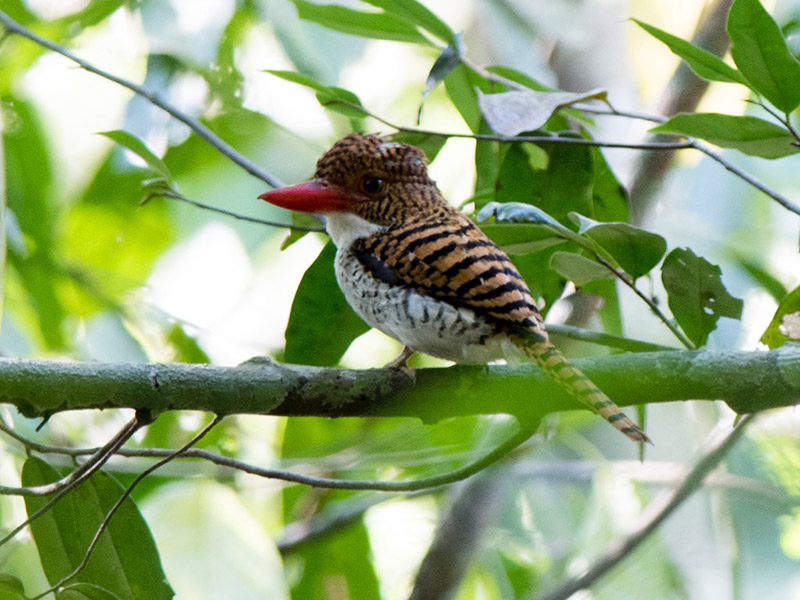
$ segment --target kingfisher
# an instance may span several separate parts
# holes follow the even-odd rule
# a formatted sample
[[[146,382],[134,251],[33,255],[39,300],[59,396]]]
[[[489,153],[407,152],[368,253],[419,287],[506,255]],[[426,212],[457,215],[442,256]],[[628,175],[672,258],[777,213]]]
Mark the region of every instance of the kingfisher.
[[[365,322],[404,344],[402,355],[387,366],[401,368],[415,351],[463,364],[483,364],[499,359],[532,361],[574,398],[595,412],[635,442],[650,442],[647,436],[619,407],[551,343],[543,319],[528,286],[507,255],[468,218],[449,204],[428,174],[425,155],[418,147],[354,132],[336,142],[318,161],[313,180],[269,191],[258,197],[284,209],[324,215],[327,231],[336,246],[335,273],[339,285],[349,305]]]

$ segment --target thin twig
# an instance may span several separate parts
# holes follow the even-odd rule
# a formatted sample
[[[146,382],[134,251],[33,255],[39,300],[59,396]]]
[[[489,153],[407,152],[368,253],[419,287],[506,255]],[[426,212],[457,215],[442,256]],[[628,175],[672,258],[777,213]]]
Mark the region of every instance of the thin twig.
[[[800,207],[786,197],[770,188],[756,178],[737,166],[724,159],[720,154],[712,150],[699,140],[692,138],[687,138],[692,147],[706,155],[713,160],[717,162],[730,172],[748,183],[777,202],[786,209],[796,214],[800,215]]]
[[[616,336],[602,332],[595,331],[564,324],[546,323],[546,328],[549,333],[561,335],[568,338],[618,349],[634,352],[646,352],[672,350],[675,348],[658,344],[627,338]]]
[[[653,299],[644,294],[626,274],[619,269],[615,268],[602,257],[595,253],[595,259],[604,266],[646,303],[651,310],[681,342],[687,349],[695,349],[696,347],[685,335],[676,324],[663,313]]]
[[[76,576],[85,568],[97,545],[101,536],[107,529],[111,519],[139,483],[146,477],[158,469],[181,455],[193,446],[225,417],[216,415],[212,421],[203,428],[185,444],[173,452],[168,456],[149,467],[137,476],[125,490],[107,513],[94,535],[79,565],[70,573],[61,578],[57,583],[41,593],[31,598],[31,600],[37,600],[50,593],[58,591],[68,582]]]
[[[610,101],[606,100],[605,103],[608,108],[604,108],[596,106],[588,105],[581,103],[577,103],[571,106],[571,107],[584,112],[595,114],[620,117],[656,123],[662,123],[668,120],[667,117],[642,112],[616,109]]]
[[[243,472],[261,477],[278,479],[319,488],[389,492],[410,492],[434,488],[466,479],[501,459],[529,439],[533,433],[533,428],[529,426],[521,426],[517,432],[478,460],[463,467],[447,473],[417,480],[400,481],[351,480],[309,476],[280,470],[263,468],[236,460],[198,450],[186,455],[201,457],[220,465],[235,468]]]
[[[755,100],[747,100],[745,101],[756,105],[761,108],[787,129],[796,140],[800,141],[800,137],[798,133],[791,123],[789,113],[781,113],[771,107],[759,97]]]
[[[577,592],[591,586],[629,555],[639,546],[678,508],[700,487],[707,476],[729,452],[739,440],[756,415],[751,414],[745,416],[723,441],[716,444],[711,443],[708,451],[687,474],[677,488],[664,494],[650,505],[643,518],[643,524],[629,536],[612,544],[605,554],[583,574],[567,582],[556,589],[538,598],[537,600],[565,600]],[[718,428],[708,438],[715,438],[719,432]]]
[[[417,134],[448,138],[472,139],[482,141],[490,141],[504,143],[516,143],[520,142],[546,144],[566,144],[610,148],[617,148],[641,150],[670,150],[689,149],[693,146],[688,142],[625,143],[591,139],[543,135],[535,136],[506,136],[493,134],[446,132],[413,127],[408,127],[396,124],[367,110],[362,106],[343,101],[337,101],[336,103],[356,109],[379,122],[400,132]]]
[[[283,228],[295,231],[325,233],[325,227],[304,226],[275,222],[245,215],[210,205],[189,198],[171,189],[160,191],[153,191],[143,198],[140,204],[144,205],[154,198],[160,197],[175,200],[186,203],[201,209],[210,211],[225,215],[239,220],[256,223],[269,226]]]
[[[515,81],[489,71],[481,65],[475,63],[463,55],[459,57],[459,62],[467,68],[472,70],[485,80],[503,85],[516,90],[525,90],[530,89],[525,86]]]
[[[514,466],[518,476],[527,479],[591,479],[595,464],[583,461],[551,461],[544,464],[530,463]],[[787,494],[779,488],[761,488],[758,482],[749,478],[727,474],[714,474],[705,481],[706,485],[739,490],[759,496],[767,501],[776,502],[784,506],[797,506],[800,502],[800,496]],[[614,461],[614,467],[619,469],[621,475],[636,481],[656,485],[674,485],[679,475],[680,467],[677,463],[650,463],[645,468],[637,461]],[[73,457],[96,453],[99,448],[78,448],[43,444],[27,438],[14,430],[0,417],[0,431],[19,442],[26,450],[43,454],[54,454]],[[252,468],[249,464],[200,449],[190,449],[178,458],[205,460],[213,464],[240,471]],[[166,448],[119,448],[114,455],[127,458],[162,458],[171,455],[175,450]],[[414,497],[426,489],[408,494],[403,494],[404,498]],[[286,472],[276,471],[275,479],[281,479]],[[385,502],[384,498],[375,502]]]
[[[80,58],[62,46],[39,36],[17,23],[4,12],[0,10],[0,21],[6,29],[71,60],[86,70],[132,91],[166,112],[189,127],[200,137],[222,154],[251,174],[274,188],[281,187],[285,185],[279,179],[261,168],[238,152],[198,120],[184,113],[165,100],[156,92],[148,90],[142,86],[107,72]]]
[[[94,472],[123,444],[127,441],[136,430],[142,426],[135,418],[130,421],[102,447],[98,448],[88,460],[67,475],[57,481],[37,486],[17,487],[0,486],[0,495],[11,495],[29,497],[50,495],[67,487],[71,488],[76,482],[81,481]]]
[[[203,459],[217,465],[233,469],[263,478],[275,479],[320,488],[333,489],[366,490],[386,492],[411,492],[436,487],[465,479],[508,454],[527,440],[533,433],[532,426],[524,426],[512,436],[478,460],[454,471],[418,480],[402,481],[351,480],[309,476],[282,470],[259,467],[230,457],[219,455],[200,449],[193,449],[182,453],[182,457]],[[0,423],[0,429],[27,447],[41,453],[59,453],[73,456],[88,453],[90,449],[73,449],[43,445],[27,439],[9,429],[5,423]],[[119,449],[115,454],[127,457],[159,457],[170,456],[173,451],[164,449]]]
[[[0,546],[5,544],[31,523],[51,509],[59,500],[86,480],[110,458],[138,429],[152,422],[152,416],[147,411],[137,411],[136,416],[117,434],[113,437],[111,441],[98,450],[87,463],[91,468],[82,470],[80,476],[72,481],[66,486],[61,487],[55,495],[47,503],[37,510],[0,540]]]

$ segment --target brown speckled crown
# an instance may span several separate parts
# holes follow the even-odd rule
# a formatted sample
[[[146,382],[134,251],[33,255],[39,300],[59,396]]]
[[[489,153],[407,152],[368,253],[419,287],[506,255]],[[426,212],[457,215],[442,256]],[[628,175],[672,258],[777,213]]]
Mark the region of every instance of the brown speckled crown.
[[[425,183],[432,183],[427,174],[426,157],[420,149],[409,145],[387,141],[377,136],[352,133],[338,141],[321,157],[317,163],[315,176],[340,185],[347,185],[354,174],[371,174],[389,179],[414,180]]]
[[[435,213],[448,213],[453,211],[428,175],[425,154],[418,148],[405,144],[388,141],[377,136],[352,133],[336,142],[318,161],[314,177],[357,192],[365,177],[378,177],[386,183],[383,192],[358,203],[353,209],[354,213],[369,221],[382,225],[397,225],[416,219],[421,215],[431,215]]]

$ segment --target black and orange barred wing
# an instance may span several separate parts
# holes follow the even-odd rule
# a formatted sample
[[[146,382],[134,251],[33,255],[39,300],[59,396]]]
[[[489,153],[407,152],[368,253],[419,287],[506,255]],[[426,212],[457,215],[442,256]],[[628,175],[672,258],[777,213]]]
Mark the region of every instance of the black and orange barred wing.
[[[466,217],[454,212],[449,214],[439,214],[436,220],[424,220],[386,230],[356,241],[351,250],[373,277],[391,284],[407,286],[422,294],[462,307],[468,307],[506,333],[525,333],[541,343],[547,339],[540,314],[525,282],[507,255],[483,234],[481,230]]]

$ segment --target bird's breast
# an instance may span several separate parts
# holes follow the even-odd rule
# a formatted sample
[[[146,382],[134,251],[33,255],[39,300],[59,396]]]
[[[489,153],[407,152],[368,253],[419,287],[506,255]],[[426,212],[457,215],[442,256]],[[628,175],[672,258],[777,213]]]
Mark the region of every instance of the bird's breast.
[[[359,258],[348,245],[338,247],[335,266],[338,283],[351,307],[367,323],[415,350],[441,358],[461,363],[480,364],[503,358],[516,359],[520,354],[519,349],[495,325],[468,308],[456,306],[446,301],[426,295],[388,277],[376,277],[375,271],[365,267],[363,257]]]

